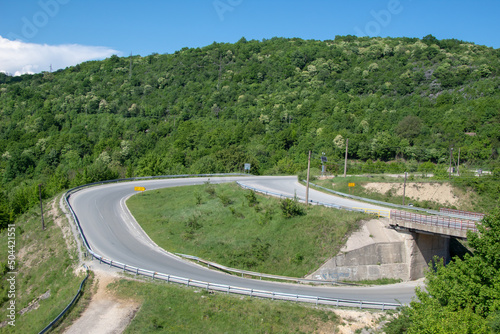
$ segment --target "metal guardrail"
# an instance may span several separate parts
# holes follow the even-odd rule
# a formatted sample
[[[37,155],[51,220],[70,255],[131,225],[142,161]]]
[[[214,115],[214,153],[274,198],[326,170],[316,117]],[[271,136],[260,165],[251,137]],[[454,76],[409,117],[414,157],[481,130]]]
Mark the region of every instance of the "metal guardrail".
[[[276,197],[279,197],[280,199],[285,198],[295,198],[295,196],[292,196],[273,192],[256,188],[246,185],[245,185],[238,181],[235,182],[242,188],[252,190],[259,193]],[[365,209],[359,208],[348,207],[335,204],[321,202],[317,201],[309,200],[309,203],[322,206],[351,211],[360,212],[365,212]],[[305,204],[305,199],[299,198],[301,197],[296,197],[300,202],[304,202]]]
[[[200,262],[208,266],[209,268],[212,267],[220,270],[226,272],[241,274],[242,278],[245,275],[254,277],[258,277],[260,279],[265,278],[277,280],[291,281],[301,283],[329,284],[336,285],[344,285],[357,286],[357,284],[338,281],[332,280],[331,281],[325,280],[306,279],[304,278],[290,277],[278,275],[274,275],[232,268],[213,262],[205,260],[196,256],[189,255],[178,253],[174,253],[181,257]]]
[[[152,278],[153,280],[157,279],[165,281],[168,283],[174,283],[183,284],[189,287],[196,287],[215,291],[245,295],[252,297],[259,297],[280,300],[284,300],[328,305],[333,305],[347,307],[354,307],[386,310],[398,308],[402,304],[394,303],[379,302],[356,300],[344,299],[325,297],[285,293],[262,290],[245,288],[196,280],[143,269],[128,265],[108,259],[91,252],[92,257],[99,260],[99,263],[104,263],[124,271]]]
[[[354,209],[358,209],[362,210],[366,213],[370,214],[374,214],[378,216],[378,217],[391,218],[391,210],[380,209],[362,208],[355,207]]]
[[[132,178],[130,179],[120,179],[93,183],[73,188],[66,192],[64,196],[65,202],[69,209],[85,246],[92,259],[98,259],[100,263],[105,263],[113,267],[139,275],[162,280],[170,283],[175,283],[223,292],[265,298],[303,302],[327,305],[332,305],[346,307],[354,307],[386,310],[398,308],[403,305],[396,303],[391,303],[344,299],[284,293],[269,291],[244,288],[195,280],[152,271],[132,266],[105,258],[92,250],[82,230],[79,220],[69,202],[69,198],[71,194],[83,188],[99,184],[116,182],[137,180],[139,178]],[[177,176],[164,176],[148,177],[145,179],[166,178],[173,178]],[[205,176],[228,176],[228,174],[202,174]],[[241,174],[229,174],[229,175],[243,175]],[[189,175],[182,175],[179,177],[185,177]]]
[[[87,267],[84,265],[86,267],[87,273],[86,277],[83,279],[81,283],[77,292],[71,301],[59,315],[41,331],[40,330],[39,334],[43,334],[50,330],[68,311],[76,302],[78,298],[79,298],[82,291],[83,286],[89,276],[89,272]]]

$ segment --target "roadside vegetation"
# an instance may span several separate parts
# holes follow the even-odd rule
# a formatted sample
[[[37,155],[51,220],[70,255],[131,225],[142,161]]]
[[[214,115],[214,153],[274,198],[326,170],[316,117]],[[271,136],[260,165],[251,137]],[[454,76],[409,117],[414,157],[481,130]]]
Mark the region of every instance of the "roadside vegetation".
[[[11,300],[15,301],[16,312],[15,317],[15,327],[2,323],[0,333],[37,333],[57,317],[62,310],[67,306],[77,292],[81,282],[85,276],[84,272],[75,273],[78,257],[74,246],[69,250],[60,227],[55,223],[55,219],[62,214],[57,205],[54,209],[51,202],[44,205],[45,219],[45,230],[42,230],[40,208],[32,208],[18,218],[15,222],[16,248],[16,264],[14,270],[8,268],[7,230],[2,231],[0,235],[3,242],[0,248],[0,313],[2,317],[0,321],[11,320],[6,317]],[[79,301],[69,314],[58,323],[52,333],[61,333],[68,324],[80,314],[89,301],[92,282],[92,275],[87,281]],[[15,277],[15,294],[14,298],[9,298],[10,285],[6,278]],[[14,275],[8,273],[13,271],[18,273]]]
[[[235,184],[207,184],[199,186],[169,188],[145,192],[128,200],[127,205],[139,223],[150,237],[161,247],[171,252],[193,255],[234,268],[295,277],[302,277],[317,269],[328,259],[336,255],[351,233],[359,227],[359,223],[370,216],[363,214],[344,211],[317,206],[306,206],[291,199],[282,200],[254,194],[251,190],[244,190]]]
[[[157,332],[174,333],[297,333],[334,332],[341,322],[334,312],[326,308],[319,308],[308,305],[286,302],[266,300],[255,298],[230,295],[169,284],[161,283],[145,283],[127,280],[121,280],[109,288],[123,298],[133,298],[142,302],[142,306],[124,333],[153,333]]]

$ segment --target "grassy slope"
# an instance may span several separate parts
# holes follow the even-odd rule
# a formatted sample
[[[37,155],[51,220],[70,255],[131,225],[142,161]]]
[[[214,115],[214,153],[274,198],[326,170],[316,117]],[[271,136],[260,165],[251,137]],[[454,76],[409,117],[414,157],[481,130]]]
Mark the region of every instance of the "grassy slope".
[[[33,333],[38,332],[51,322],[66,306],[70,302],[77,291],[84,274],[76,276],[74,272],[76,255],[76,251],[69,252],[60,228],[54,223],[53,219],[47,211],[48,205],[44,207],[46,230],[42,230],[39,208],[33,208],[16,221],[16,255],[17,261],[16,300],[16,311],[18,312],[39,296],[50,290],[50,297],[44,300],[39,301],[39,308],[21,315],[16,313],[16,327],[8,326],[0,329],[0,333]],[[80,313],[87,302],[88,302],[88,288],[66,321],[74,318]],[[3,275],[1,280],[3,303],[0,310],[0,314],[7,315],[8,299],[4,289],[7,288],[6,280],[7,276]],[[1,235],[2,245],[0,249],[0,261],[4,264],[7,258],[7,231],[2,231]],[[53,332],[61,332],[68,321]],[[90,287],[90,281],[85,285]],[[3,315],[1,321],[6,320]]]
[[[301,277],[318,268],[323,262],[337,253],[349,234],[358,227],[358,223],[365,215],[312,206],[308,207],[306,215],[286,219],[282,215],[278,199],[257,196],[259,205],[251,207],[247,196],[251,191],[244,191],[234,184],[208,185],[173,188],[147,192],[129,199],[127,205],[143,228],[157,244],[169,251],[194,255],[228,266],[268,273]],[[222,203],[229,200],[232,204]]]
[[[140,310],[125,333],[148,333],[152,332],[173,333],[291,333],[334,332],[335,328],[339,321],[334,313],[325,309],[319,309],[295,303],[265,300],[247,297],[239,297],[217,293],[213,294],[203,290],[197,290],[180,286],[161,283],[144,283],[122,280],[111,287],[115,292],[124,297],[132,297],[143,302]]]

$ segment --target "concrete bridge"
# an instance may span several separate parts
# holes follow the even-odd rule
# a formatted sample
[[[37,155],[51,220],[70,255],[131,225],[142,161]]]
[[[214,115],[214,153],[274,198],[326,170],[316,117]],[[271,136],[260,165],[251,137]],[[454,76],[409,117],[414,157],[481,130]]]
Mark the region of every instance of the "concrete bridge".
[[[405,229],[417,233],[430,234],[448,237],[450,236],[463,239],[467,239],[467,231],[477,232],[476,222],[473,220],[447,216],[425,215],[396,210],[391,210],[390,219],[391,221],[390,226],[396,229]]]
[[[451,212],[440,212],[441,215],[425,215],[396,210],[364,210],[380,217],[378,222],[372,221],[363,226],[360,232],[355,232],[348,241],[346,247],[336,256],[324,264],[320,269],[313,273],[310,277],[317,279],[342,279],[355,281],[367,279],[390,278],[399,278],[405,280],[413,280],[422,278],[429,267],[429,263],[437,256],[446,262],[450,261],[450,242],[451,238],[465,239],[467,231],[477,231],[476,223],[482,216],[473,216],[451,210]]]

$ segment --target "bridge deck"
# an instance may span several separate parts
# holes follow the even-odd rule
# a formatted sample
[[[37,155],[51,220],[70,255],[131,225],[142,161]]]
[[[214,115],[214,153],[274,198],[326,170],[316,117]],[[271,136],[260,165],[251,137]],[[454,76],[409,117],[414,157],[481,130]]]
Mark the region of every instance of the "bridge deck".
[[[391,226],[395,228],[402,228],[416,231],[416,232],[437,234],[451,236],[465,239],[467,236],[467,231],[477,231],[476,224],[474,221],[438,216],[432,216],[417,214],[395,210],[391,210]]]

